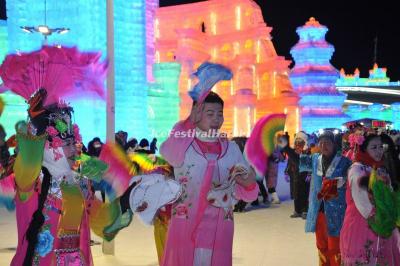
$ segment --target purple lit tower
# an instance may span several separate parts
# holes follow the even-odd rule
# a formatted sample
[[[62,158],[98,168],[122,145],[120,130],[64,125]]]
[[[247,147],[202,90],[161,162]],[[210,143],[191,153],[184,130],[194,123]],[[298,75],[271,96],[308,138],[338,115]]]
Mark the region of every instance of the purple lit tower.
[[[335,88],[335,83],[339,76],[339,72],[330,64],[330,60],[334,51],[334,47],[325,41],[325,35],[328,29],[313,18],[312,16],[307,23],[302,27],[298,27],[296,31],[300,38],[299,42],[290,50],[291,54],[295,61],[295,65],[290,74],[290,79],[295,90],[301,98],[299,103],[301,110],[302,129],[310,133],[323,128],[341,128],[343,123],[349,120],[349,117],[342,112],[342,106],[346,98],[346,94],[340,92]]]

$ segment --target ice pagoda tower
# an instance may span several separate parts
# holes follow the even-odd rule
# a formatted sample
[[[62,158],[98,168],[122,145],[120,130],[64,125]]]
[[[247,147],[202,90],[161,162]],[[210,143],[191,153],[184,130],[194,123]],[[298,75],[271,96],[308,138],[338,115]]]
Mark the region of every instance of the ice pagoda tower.
[[[308,21],[303,27],[298,27],[296,31],[300,38],[297,44],[290,50],[291,54],[295,61],[295,65],[290,74],[290,80],[295,90],[299,95],[301,99],[299,103],[301,111],[302,129],[310,133],[318,130],[322,128],[341,128],[342,124],[350,118],[342,112],[342,106],[346,98],[346,94],[339,92],[336,88],[335,83],[339,76],[339,72],[329,63],[334,51],[334,47],[325,41],[325,35],[329,29],[320,23],[312,17]]]

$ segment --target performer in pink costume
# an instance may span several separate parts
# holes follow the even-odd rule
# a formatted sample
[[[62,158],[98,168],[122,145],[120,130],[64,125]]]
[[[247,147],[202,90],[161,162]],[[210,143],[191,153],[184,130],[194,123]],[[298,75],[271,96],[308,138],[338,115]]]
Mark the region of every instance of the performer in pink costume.
[[[29,113],[31,118],[28,131],[20,130],[17,134],[19,152],[14,165],[15,180],[17,193],[15,197],[18,234],[18,244],[16,253],[10,265],[93,265],[90,249],[90,226],[96,234],[109,240],[116,235],[112,233],[106,234],[104,229],[113,224],[121,214],[118,199],[111,203],[104,203],[94,197],[91,185],[91,180],[101,178],[109,167],[105,163],[97,159],[85,158],[85,163],[79,163],[79,155],[76,148],[81,142],[78,126],[71,124],[71,108],[67,106],[57,105],[42,107],[41,104],[44,100],[46,92],[40,89],[30,101]],[[31,133],[36,130],[36,134]]]
[[[127,158],[123,157],[110,145],[106,145],[100,159],[84,156],[78,152],[82,142],[78,126],[73,123],[73,109],[60,99],[68,94],[83,95],[82,86],[90,91],[102,91],[104,78],[92,71],[98,69],[103,74],[104,64],[98,61],[98,54],[92,53],[88,54],[80,53],[74,48],[60,48],[47,46],[36,52],[19,55],[8,55],[0,68],[0,75],[6,87],[27,100],[29,121],[17,127],[16,139],[18,144],[18,154],[14,162],[16,217],[18,236],[18,247],[10,265],[16,266],[47,265],[72,266],[93,265],[90,247],[90,228],[98,235],[107,240],[113,239],[118,231],[129,223],[130,219],[121,219],[124,214],[131,218],[128,211],[122,212],[119,197],[123,195],[128,186],[130,177]],[[110,187],[110,202],[104,203],[94,197],[92,187],[92,180],[100,181],[104,179]],[[74,87],[79,80],[79,88]]]
[[[342,230],[340,236],[340,246],[342,261],[346,266],[365,265],[386,265],[391,266],[400,265],[400,236],[394,222],[391,227],[385,228],[389,223],[385,223],[384,231],[386,231],[385,235],[380,235],[381,231],[378,233],[372,230],[370,222],[373,221],[378,211],[377,206],[384,206],[386,209],[390,204],[385,197],[385,205],[378,205],[377,200],[369,187],[370,179],[373,178],[371,173],[374,172],[377,179],[384,182],[386,187],[387,185],[391,191],[390,178],[383,166],[383,150],[381,137],[374,134],[366,137],[365,141],[360,143],[359,149],[355,157],[355,163],[350,167],[349,174],[348,188],[346,194],[346,200],[347,206]],[[394,210],[385,210],[390,214]]]
[[[255,174],[244,159],[237,144],[210,132],[216,133],[221,128],[223,121],[223,101],[218,95],[212,92],[208,92],[215,83],[211,85],[207,83],[208,89],[206,97],[195,98],[191,116],[187,119],[176,124],[169,138],[160,146],[160,152],[163,156],[174,168],[175,179],[182,184],[184,191],[181,199],[173,204],[172,213],[162,265],[181,266],[201,265],[205,266],[210,265],[219,266],[232,265],[232,250],[234,226],[233,221],[233,205],[238,198],[250,202],[258,196],[258,188],[255,182]],[[217,188],[227,188],[219,190]]]

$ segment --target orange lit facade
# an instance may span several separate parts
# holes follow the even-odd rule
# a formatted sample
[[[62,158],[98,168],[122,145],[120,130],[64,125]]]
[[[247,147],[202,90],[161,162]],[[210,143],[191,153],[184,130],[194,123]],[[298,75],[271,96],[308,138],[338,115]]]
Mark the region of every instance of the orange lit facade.
[[[278,56],[272,43],[270,33],[272,29],[264,22],[260,7],[252,0],[213,0],[196,3],[159,8],[156,12],[155,27],[155,63],[177,61],[182,65],[179,87],[180,99],[180,118],[186,118],[190,111],[192,102],[187,93],[197,81],[191,75],[203,61],[207,61],[222,64],[230,68],[234,75],[233,80],[220,82],[212,89],[225,100],[225,121],[223,130],[233,136],[248,136],[257,120],[268,114],[275,113],[284,113],[288,114],[286,129],[291,135],[298,131],[301,125],[298,106],[298,97],[291,86],[288,75],[290,61],[285,60],[283,56]]]

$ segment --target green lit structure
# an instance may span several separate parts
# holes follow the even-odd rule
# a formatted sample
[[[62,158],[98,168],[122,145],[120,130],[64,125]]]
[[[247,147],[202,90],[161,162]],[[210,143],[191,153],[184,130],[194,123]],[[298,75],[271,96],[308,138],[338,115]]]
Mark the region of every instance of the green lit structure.
[[[181,72],[181,67],[180,63],[171,62],[167,63],[157,63],[153,65],[153,75],[155,82],[150,85],[148,91],[148,124],[151,137],[157,138],[159,144],[161,143],[168,137],[169,131],[179,119],[179,101],[180,101],[178,89],[180,72]]]

